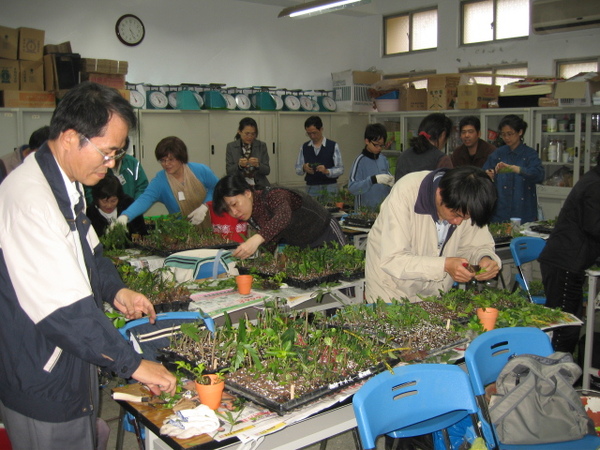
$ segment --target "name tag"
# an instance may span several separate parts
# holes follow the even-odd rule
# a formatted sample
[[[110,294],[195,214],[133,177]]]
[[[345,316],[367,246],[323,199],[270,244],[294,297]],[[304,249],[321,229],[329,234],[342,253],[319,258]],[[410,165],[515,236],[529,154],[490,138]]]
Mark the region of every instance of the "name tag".
[[[118,178],[121,184],[121,185],[125,185],[126,183],[126,181],[123,175],[121,174],[119,174],[117,178]]]
[[[180,201],[184,201],[186,200],[185,195],[183,191],[178,191],[178,200]]]

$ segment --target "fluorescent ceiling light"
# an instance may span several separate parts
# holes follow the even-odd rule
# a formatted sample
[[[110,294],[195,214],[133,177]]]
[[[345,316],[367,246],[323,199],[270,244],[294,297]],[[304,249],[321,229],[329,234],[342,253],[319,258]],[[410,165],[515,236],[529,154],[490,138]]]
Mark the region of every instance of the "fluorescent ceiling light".
[[[360,4],[370,3],[371,0],[314,0],[284,9],[279,13],[278,18],[285,17],[300,17],[309,16],[331,12],[342,9],[359,5]]]

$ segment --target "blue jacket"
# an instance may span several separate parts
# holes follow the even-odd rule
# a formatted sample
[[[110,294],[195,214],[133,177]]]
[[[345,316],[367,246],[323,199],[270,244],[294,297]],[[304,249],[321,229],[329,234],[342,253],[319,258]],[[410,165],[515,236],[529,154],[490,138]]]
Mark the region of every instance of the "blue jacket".
[[[498,199],[492,222],[507,222],[513,217],[521,218],[521,224],[537,220],[537,202],[536,185],[544,180],[545,172],[540,159],[533,148],[522,143],[512,151],[507,145],[501,146],[490,155],[483,167],[483,170],[494,169],[500,161],[510,165],[516,165],[520,167],[520,173],[498,173],[495,177],[495,184],[497,189]]]
[[[131,220],[143,214],[157,201],[163,203],[171,215],[180,211],[179,205],[174,195],[167,179],[166,172],[163,170],[157,173],[144,192],[132,205],[121,213],[125,215]],[[207,192],[204,203],[212,200],[214,188],[219,180],[212,170],[206,165],[197,163],[187,163],[192,172],[204,186]]]
[[[382,154],[376,155],[363,148],[362,153],[357,157],[352,166],[348,185],[348,189],[355,197],[355,203],[354,205],[355,211],[364,206],[375,211],[391,190],[390,186],[383,184],[377,184],[373,177],[378,174],[389,174],[389,163],[386,157]]]
[[[102,311],[102,301],[113,303],[116,293],[124,286],[111,260],[102,256],[102,248],[88,218],[82,213],[75,218],[67,186],[55,160],[45,143],[33,157],[28,158],[0,188],[0,308],[2,312],[0,334],[0,398],[6,407],[33,419],[55,423],[68,421],[92,414],[94,394],[90,376],[96,366],[104,367],[128,379],[139,366],[141,358],[121,336]],[[81,242],[75,233],[75,222],[80,223],[87,273],[82,271],[78,259],[75,241]]]

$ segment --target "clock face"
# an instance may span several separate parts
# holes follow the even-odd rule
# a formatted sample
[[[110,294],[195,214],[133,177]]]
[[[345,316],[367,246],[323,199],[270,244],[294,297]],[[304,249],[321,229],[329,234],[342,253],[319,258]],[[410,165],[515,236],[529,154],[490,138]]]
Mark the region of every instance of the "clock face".
[[[146,100],[143,94],[141,93],[137,90],[130,90],[130,104],[135,108],[143,108],[145,105]]]
[[[305,111],[313,111],[313,103],[311,99],[309,97],[305,96],[301,96],[299,100],[301,108]]]
[[[272,96],[275,101],[275,110],[282,110],[284,105],[284,103],[282,99],[279,95],[273,94],[272,95]]]
[[[335,111],[337,107],[335,100],[334,99],[328,96],[324,96],[322,99],[322,104],[325,109],[329,111]]]
[[[284,103],[285,107],[289,110],[296,111],[300,109],[301,105],[299,100],[296,96],[290,95],[289,95],[284,98]]]
[[[173,109],[177,109],[177,92],[170,92],[167,96],[169,104],[169,106]]]
[[[233,95],[226,93],[224,93],[223,96],[225,98],[228,110],[235,110],[236,108],[236,102],[234,97],[233,96]]]
[[[148,94],[149,97],[149,101],[152,106],[157,109],[166,109],[169,103],[166,95],[163,93],[159,91],[153,91]]]
[[[120,17],[116,22],[115,31],[118,38],[123,44],[130,46],[135,46],[141,43],[145,36],[145,28],[143,22],[136,16],[131,14],[127,14]]]
[[[200,109],[203,107],[204,103],[204,101],[200,94],[196,92],[193,92],[193,94],[197,102]]]
[[[249,110],[251,106],[251,102],[248,96],[244,94],[236,94],[235,99],[238,109],[243,110]]]

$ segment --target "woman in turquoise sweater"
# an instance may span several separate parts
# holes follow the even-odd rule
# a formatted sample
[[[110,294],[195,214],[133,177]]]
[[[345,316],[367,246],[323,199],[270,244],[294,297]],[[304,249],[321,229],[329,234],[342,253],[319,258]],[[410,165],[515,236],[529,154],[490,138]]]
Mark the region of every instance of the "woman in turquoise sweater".
[[[188,154],[186,144],[176,136],[171,136],[163,139],[159,142],[155,150],[155,156],[164,169],[157,174],[140,197],[120,215],[117,221],[124,224],[144,213],[157,201],[163,203],[170,214],[180,213],[194,224],[199,226],[206,218],[209,222],[211,216],[207,213],[208,209],[205,203],[212,200],[214,188],[218,182],[218,178],[209,167],[203,164],[188,162]]]

